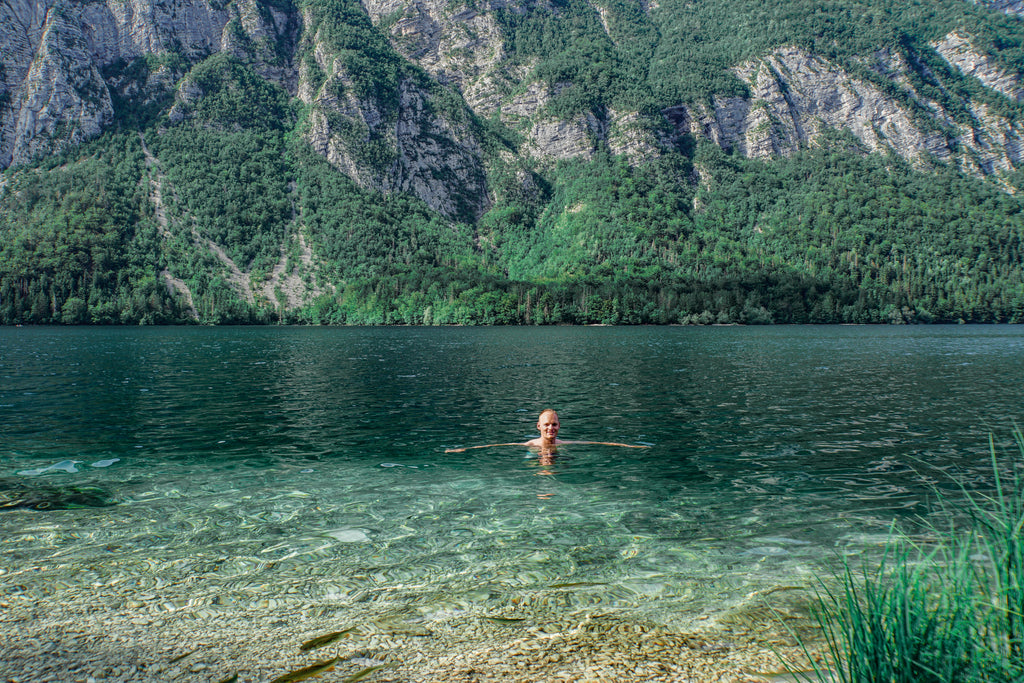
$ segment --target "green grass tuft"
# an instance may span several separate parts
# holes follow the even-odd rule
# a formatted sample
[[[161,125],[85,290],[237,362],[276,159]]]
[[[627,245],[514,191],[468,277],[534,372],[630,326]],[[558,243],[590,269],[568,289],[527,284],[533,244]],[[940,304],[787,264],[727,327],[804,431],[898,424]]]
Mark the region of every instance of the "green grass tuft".
[[[928,536],[936,541],[925,545],[894,528],[887,549],[876,567],[855,569],[847,562],[833,584],[821,584],[815,616],[824,638],[823,656],[815,660],[808,645],[803,646],[814,666],[811,672],[793,672],[802,680],[823,683],[999,683],[1024,680],[1024,544],[1020,538],[1024,519],[1024,482],[1019,471],[1024,464],[1024,435],[1016,428],[1014,438],[1018,454],[1002,460],[990,439],[994,489],[990,495],[969,491],[961,485],[962,500],[955,502],[940,498],[940,509],[947,515],[948,529],[929,524]]]

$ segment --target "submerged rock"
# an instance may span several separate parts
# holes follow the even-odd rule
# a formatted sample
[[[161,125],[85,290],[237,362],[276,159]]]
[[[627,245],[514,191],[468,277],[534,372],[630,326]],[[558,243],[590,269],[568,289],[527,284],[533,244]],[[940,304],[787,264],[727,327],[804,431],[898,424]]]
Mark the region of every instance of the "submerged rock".
[[[370,541],[369,536],[363,531],[359,529],[353,529],[345,528],[343,529],[338,529],[326,532],[327,536],[331,537],[340,542],[347,543],[361,543]]]
[[[17,481],[0,481],[0,510],[26,509],[39,510],[55,510],[112,506],[117,503],[116,497],[110,492],[98,487],[67,485],[32,485]]]

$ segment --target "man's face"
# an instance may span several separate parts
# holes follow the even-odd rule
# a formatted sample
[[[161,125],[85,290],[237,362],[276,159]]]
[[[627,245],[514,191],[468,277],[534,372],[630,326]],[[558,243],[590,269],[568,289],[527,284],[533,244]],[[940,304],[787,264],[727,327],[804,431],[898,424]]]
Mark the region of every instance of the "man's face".
[[[560,425],[557,414],[553,412],[546,412],[539,417],[537,427],[542,437],[551,441],[556,440]]]

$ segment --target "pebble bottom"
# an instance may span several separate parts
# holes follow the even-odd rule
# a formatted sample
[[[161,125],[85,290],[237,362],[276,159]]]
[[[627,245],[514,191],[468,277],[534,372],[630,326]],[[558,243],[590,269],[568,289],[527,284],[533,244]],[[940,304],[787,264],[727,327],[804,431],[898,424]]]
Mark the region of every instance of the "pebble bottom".
[[[702,621],[702,630],[687,631],[630,619],[628,615],[521,611],[498,615],[461,611],[426,615],[407,605],[336,605],[334,610],[295,597],[268,608],[235,606],[201,612],[155,595],[143,600],[138,594],[118,594],[117,587],[98,587],[91,591],[61,591],[49,596],[8,600],[0,616],[0,683],[41,683],[47,681],[94,683],[188,681],[215,683],[236,677],[237,683],[264,683],[317,662],[338,657],[335,668],[309,680],[336,683],[372,665],[388,665],[363,679],[368,683],[479,683],[493,681],[520,683],[578,682],[775,683],[791,680],[774,649],[800,668],[807,668],[800,649],[764,628],[735,631]],[[302,652],[300,646],[313,638],[351,627],[354,631],[324,646]]]

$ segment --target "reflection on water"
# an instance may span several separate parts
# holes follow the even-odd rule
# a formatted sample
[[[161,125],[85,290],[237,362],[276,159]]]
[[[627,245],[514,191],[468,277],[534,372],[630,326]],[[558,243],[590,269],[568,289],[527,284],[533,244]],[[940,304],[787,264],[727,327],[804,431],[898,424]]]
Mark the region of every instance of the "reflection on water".
[[[928,513],[932,485],[950,487],[947,474],[972,486],[986,486],[987,434],[1006,439],[1023,402],[1024,332],[1016,328],[822,328],[264,329],[0,329],[0,491],[4,589],[40,595],[111,584],[135,586],[148,610],[152,595],[199,612],[315,600],[323,604],[396,602],[427,617],[471,608],[599,606],[632,610],[667,622],[722,608],[756,591],[803,581],[837,558],[881,545],[891,521]],[[537,413],[546,406],[559,409],[563,438],[654,444],[645,450],[569,445],[544,462],[521,446],[444,454],[444,448],[532,438]],[[68,496],[73,487],[95,495]]]

